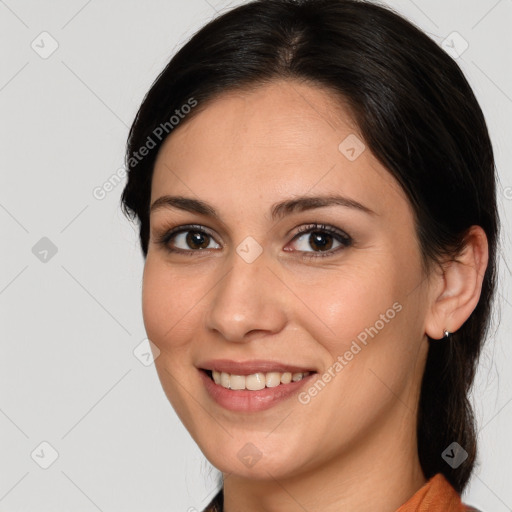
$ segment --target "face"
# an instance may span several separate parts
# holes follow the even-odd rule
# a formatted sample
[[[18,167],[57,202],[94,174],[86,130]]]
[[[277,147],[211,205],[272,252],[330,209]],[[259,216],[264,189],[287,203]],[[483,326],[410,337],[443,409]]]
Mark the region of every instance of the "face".
[[[147,334],[159,351],[155,364],[165,393],[183,423],[210,462],[223,472],[251,478],[286,477],[351,457],[378,442],[382,448],[400,432],[415,436],[415,412],[426,351],[425,320],[428,304],[428,281],[423,273],[411,206],[399,185],[365,146],[353,119],[328,90],[296,82],[278,81],[249,91],[226,94],[212,101],[166,140],[156,159],[151,193],[150,239],[143,280],[143,316]],[[337,202],[307,201],[309,197],[340,197]],[[163,196],[180,196],[192,201],[173,201]],[[204,369],[214,370],[218,385]]]

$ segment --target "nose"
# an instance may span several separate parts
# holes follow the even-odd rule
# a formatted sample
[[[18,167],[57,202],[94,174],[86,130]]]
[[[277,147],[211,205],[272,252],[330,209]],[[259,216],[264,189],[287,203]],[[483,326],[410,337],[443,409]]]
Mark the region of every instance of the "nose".
[[[231,342],[249,342],[257,332],[261,336],[278,333],[283,329],[286,323],[288,314],[286,306],[289,301],[286,287],[269,265],[263,252],[255,261],[248,263],[235,252],[230,260],[231,266],[223,275],[210,293],[206,317],[206,328],[210,331],[216,331],[217,335]]]

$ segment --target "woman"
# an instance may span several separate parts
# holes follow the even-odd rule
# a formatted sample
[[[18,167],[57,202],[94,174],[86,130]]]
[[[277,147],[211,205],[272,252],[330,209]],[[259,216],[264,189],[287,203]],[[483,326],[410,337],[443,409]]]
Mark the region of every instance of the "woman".
[[[460,495],[470,478],[477,454],[475,427],[468,394],[488,325],[494,290],[498,223],[493,152],[484,117],[468,83],[452,58],[409,22],[384,7],[353,0],[259,0],[235,8],[206,25],[172,59],[148,91],[131,128],[127,150],[128,181],[122,196],[123,211],[139,221],[141,246],[145,260],[142,299],[145,329],[159,355],[154,364],[170,403],[208,460],[223,473],[223,487],[205,510],[359,511],[463,511]]]

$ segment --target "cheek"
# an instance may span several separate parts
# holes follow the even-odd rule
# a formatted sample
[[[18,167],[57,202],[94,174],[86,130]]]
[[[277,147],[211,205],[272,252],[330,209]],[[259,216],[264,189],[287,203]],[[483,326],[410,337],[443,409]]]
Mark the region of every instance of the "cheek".
[[[199,311],[199,304],[204,295],[204,290],[200,280],[189,275],[189,273],[182,270],[174,270],[169,266],[148,256],[144,268],[142,292],[142,311],[145,328],[149,339],[163,351],[171,351],[179,348],[190,340],[190,334],[198,322],[197,315]]]
[[[363,265],[347,265],[333,279],[325,280],[322,287],[308,283],[308,304],[322,321],[324,335],[315,337],[327,352],[330,364],[327,369],[328,389],[314,407],[320,408],[324,403],[339,404],[330,411],[321,414],[331,416],[331,421],[343,423],[346,414],[360,429],[370,416],[380,413],[396,399],[394,393],[399,394],[410,379],[419,357],[417,344],[413,340],[420,340],[422,320],[421,297],[411,291],[421,277],[417,268],[400,261],[390,252],[387,258],[382,254]],[[320,324],[315,316],[309,315],[307,329],[312,332],[313,323]],[[306,390],[311,398],[317,394],[316,390]],[[306,288],[302,288],[300,293],[305,294]]]
[[[400,298],[393,275],[393,269],[384,265],[380,267],[364,265],[346,265],[338,272],[330,272],[328,279],[317,272],[315,276],[312,272],[310,278],[304,277],[295,283],[294,288],[298,297],[302,298],[309,311],[302,322],[308,322],[307,331],[317,334],[316,339],[335,357],[349,349],[353,340],[363,341],[370,336],[368,332],[375,333],[374,327],[376,323],[378,331],[390,331],[389,327],[396,315],[396,310],[399,306],[392,307]]]

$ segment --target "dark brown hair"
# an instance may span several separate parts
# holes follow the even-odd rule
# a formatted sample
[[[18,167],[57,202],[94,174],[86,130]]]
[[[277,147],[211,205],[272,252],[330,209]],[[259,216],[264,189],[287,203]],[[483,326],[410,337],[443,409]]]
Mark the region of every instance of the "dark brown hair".
[[[172,116],[180,116],[177,127],[189,120],[219,94],[240,88],[257,86],[279,78],[288,78],[326,87],[350,106],[366,145],[402,186],[413,207],[418,238],[427,270],[443,257],[456,257],[464,246],[466,233],[471,225],[480,225],[488,236],[489,260],[478,305],[464,324],[448,341],[438,342],[431,340],[421,390],[418,419],[418,448],[421,465],[426,478],[442,472],[460,494],[469,480],[476,459],[476,437],[473,413],[468,397],[482,345],[488,330],[496,277],[496,251],[499,227],[495,193],[495,166],[492,146],[484,117],[472,90],[456,62],[418,28],[388,8],[364,1],[351,0],[258,0],[237,7],[208,23],[181,48],[153,83],[142,103],[130,130],[126,156],[128,181],[121,197],[124,214],[139,220],[141,249],[146,258],[149,238],[149,206],[153,168],[159,147],[173,128]],[[468,452],[468,459],[455,470],[440,455],[454,440]],[[182,110],[192,99],[198,107]],[[138,157],[142,147],[150,148],[142,159]]]

